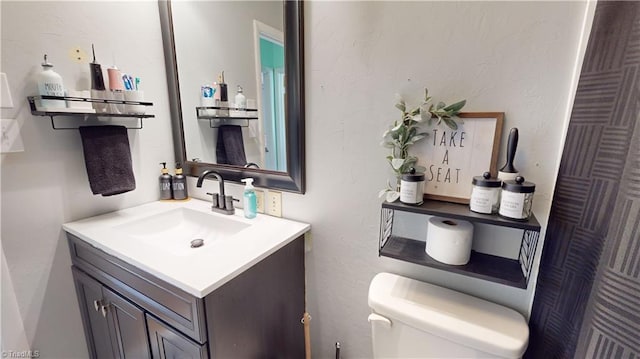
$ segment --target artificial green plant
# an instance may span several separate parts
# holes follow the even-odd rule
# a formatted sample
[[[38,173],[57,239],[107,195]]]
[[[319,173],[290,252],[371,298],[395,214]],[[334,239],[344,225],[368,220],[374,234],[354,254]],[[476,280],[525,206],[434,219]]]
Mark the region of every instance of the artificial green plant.
[[[394,189],[389,182],[387,188],[380,191],[379,196],[386,196],[387,202],[393,202],[399,198],[400,182],[402,175],[409,172],[410,168],[415,168],[416,172],[425,172],[427,168],[417,165],[418,158],[409,154],[409,148],[417,142],[428,136],[428,132],[420,132],[421,125],[425,122],[432,126],[433,119],[437,118],[437,125],[443,122],[454,131],[458,126],[456,122],[457,116],[466,103],[466,99],[447,106],[443,101],[434,106],[428,93],[428,89],[425,88],[425,97],[423,102],[415,108],[408,110],[405,102],[400,96],[396,95],[397,100],[395,107],[401,111],[401,116],[399,120],[394,121],[393,126],[383,134],[382,146],[391,149],[391,154],[386,157],[395,174],[396,180],[396,187]]]

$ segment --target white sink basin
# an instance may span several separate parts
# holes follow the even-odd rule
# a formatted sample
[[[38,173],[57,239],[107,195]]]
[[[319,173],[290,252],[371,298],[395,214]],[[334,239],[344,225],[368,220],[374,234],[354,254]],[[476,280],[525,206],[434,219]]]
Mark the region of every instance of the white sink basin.
[[[217,288],[286,245],[310,229],[310,225],[260,214],[254,219],[245,219],[239,208],[233,216],[211,212],[211,202],[194,199],[187,201],[157,201],[63,224],[65,231],[106,253],[149,273],[199,298],[203,298]],[[195,239],[203,239],[204,245],[193,249],[190,242]]]
[[[171,253],[175,255],[184,256],[195,253],[195,251],[210,250],[218,240],[229,238],[251,225],[240,221],[233,216],[214,215],[183,207],[177,208],[140,218],[114,227],[118,231],[133,238],[138,239],[149,245]],[[199,239],[203,240],[203,245],[198,247],[192,247],[192,241]]]

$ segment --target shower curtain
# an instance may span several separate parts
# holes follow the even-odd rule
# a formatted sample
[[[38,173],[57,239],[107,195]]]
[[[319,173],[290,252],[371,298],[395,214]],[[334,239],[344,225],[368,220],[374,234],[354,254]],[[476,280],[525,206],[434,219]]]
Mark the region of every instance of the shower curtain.
[[[601,1],[597,5],[568,131],[548,225],[530,322],[530,343],[525,358],[640,358],[640,1],[618,2]]]

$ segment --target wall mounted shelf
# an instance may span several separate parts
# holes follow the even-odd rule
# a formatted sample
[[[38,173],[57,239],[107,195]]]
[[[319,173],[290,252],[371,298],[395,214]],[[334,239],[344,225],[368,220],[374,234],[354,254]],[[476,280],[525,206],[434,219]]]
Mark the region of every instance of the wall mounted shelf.
[[[533,215],[526,221],[519,221],[511,220],[495,215],[478,214],[469,210],[468,205],[434,201],[426,201],[420,206],[384,202],[382,205],[379,250],[379,255],[485,280],[519,288],[526,289],[529,281],[537,244],[541,227],[537,219]],[[471,222],[518,229],[523,229],[518,259],[513,259],[472,251],[469,263],[461,266],[444,264],[433,259],[425,251],[425,242],[393,235],[392,231],[395,211],[407,212],[425,215],[431,215],[463,220]]]
[[[196,115],[198,120],[209,120],[210,126],[212,128],[217,128],[224,124],[238,125],[239,121],[244,121],[243,124],[239,124],[242,127],[248,127],[251,120],[258,120],[257,109],[256,109],[216,106],[212,106],[210,107],[196,107]],[[202,112],[209,111],[213,112],[215,110],[217,114],[208,114]],[[238,114],[232,116],[232,111],[241,112]]]
[[[102,103],[110,105],[137,106],[153,106],[152,102],[126,101],[122,100],[100,99],[60,96],[27,96],[32,115],[50,117],[52,128],[55,130],[66,130],[77,129],[79,127],[56,127],[54,117],[71,117],[87,119],[100,117],[111,118],[134,118],[138,120],[138,124],[135,128],[127,126],[128,129],[143,129],[143,123],[142,119],[156,117],[152,114],[124,113],[99,112],[89,112],[85,111],[81,108],[76,109],[72,108],[66,108],[62,112],[62,108],[58,111],[39,108],[37,102],[41,100],[55,100],[81,102]]]

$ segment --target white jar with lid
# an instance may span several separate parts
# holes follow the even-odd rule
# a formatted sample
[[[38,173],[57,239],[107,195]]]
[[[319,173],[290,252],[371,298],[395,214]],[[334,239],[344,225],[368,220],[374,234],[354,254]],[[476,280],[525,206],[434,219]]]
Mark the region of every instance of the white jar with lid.
[[[411,168],[409,173],[403,174],[401,179],[400,194],[400,201],[407,204],[419,205],[423,203],[425,177],[423,173],[416,173],[416,169]]]
[[[526,220],[531,216],[531,212],[533,196],[535,189],[535,184],[530,182],[526,182],[523,176],[517,176],[515,180],[508,180],[503,182],[502,187],[501,199],[499,211],[500,215],[511,219]]]
[[[473,187],[469,205],[470,205],[470,210],[477,213],[490,214],[497,213],[500,202],[500,196],[502,181],[498,179],[493,179],[488,171],[481,176],[474,176],[472,182]]]

